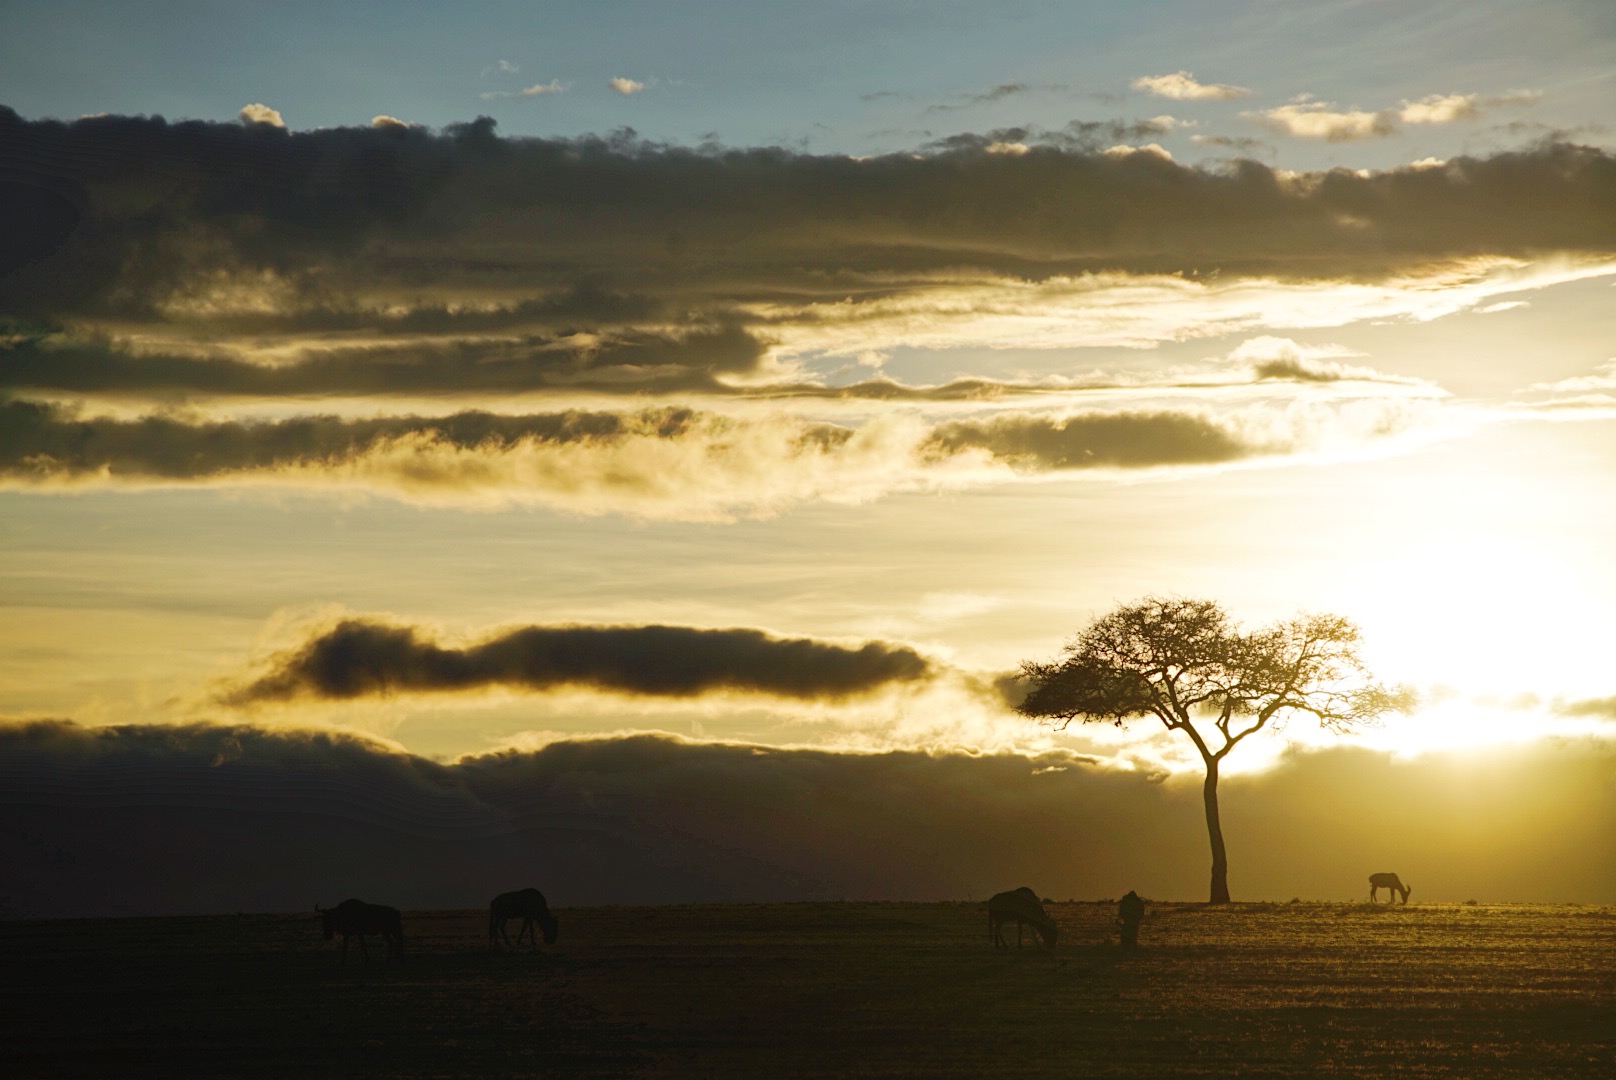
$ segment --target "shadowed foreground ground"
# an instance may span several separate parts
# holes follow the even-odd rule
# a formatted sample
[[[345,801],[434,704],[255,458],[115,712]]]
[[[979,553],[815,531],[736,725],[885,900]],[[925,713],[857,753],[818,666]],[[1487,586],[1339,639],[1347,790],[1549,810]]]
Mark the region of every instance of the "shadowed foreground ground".
[[[1055,955],[989,948],[983,904],[843,904],[561,909],[561,941],[536,956],[488,953],[483,912],[406,912],[407,962],[341,965],[310,914],[0,923],[0,1075],[201,1077],[792,1076],[1350,1076],[1493,1077],[1616,1076],[1616,908],[1325,904],[1152,905],[1136,956],[1118,954],[1109,904],[1051,904],[1063,938]]]

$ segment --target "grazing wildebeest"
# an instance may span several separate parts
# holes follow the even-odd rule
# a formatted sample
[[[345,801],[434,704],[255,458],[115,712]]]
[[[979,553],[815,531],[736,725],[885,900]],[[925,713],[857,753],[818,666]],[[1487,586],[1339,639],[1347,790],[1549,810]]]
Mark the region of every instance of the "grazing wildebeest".
[[[342,937],[342,963],[346,962],[349,938],[355,935],[359,937],[362,956],[368,963],[368,950],[365,939],[367,935],[380,934],[387,946],[388,959],[402,959],[403,941],[401,915],[398,909],[388,906],[371,904],[355,899],[347,899],[331,909],[323,909],[316,905],[316,911],[321,912],[324,937],[329,940],[339,933]]]
[[[1388,892],[1388,903],[1394,902],[1396,893],[1401,893],[1402,901],[1406,906],[1411,887],[1403,884],[1396,873],[1376,873],[1369,876],[1369,882],[1371,886],[1369,897],[1372,903],[1377,899],[1377,893],[1380,888],[1386,888]]]
[[[545,897],[538,889],[528,888],[499,895],[491,902],[489,912],[488,938],[490,947],[496,947],[501,939],[508,947],[511,943],[505,927],[507,920],[519,917],[524,919],[515,943],[518,947],[526,934],[535,949],[538,943],[534,927],[535,921],[542,928],[544,943],[553,945],[558,935],[558,920],[549,910]]]
[[[997,948],[1007,947],[1001,932],[1002,924],[1013,919],[1018,924],[1017,947],[1021,948],[1023,926],[1030,926],[1042,941],[1043,947],[1053,950],[1058,933],[1056,926],[1043,908],[1036,893],[1028,887],[1022,887],[1013,891],[996,894],[988,900],[988,912],[990,941]]]

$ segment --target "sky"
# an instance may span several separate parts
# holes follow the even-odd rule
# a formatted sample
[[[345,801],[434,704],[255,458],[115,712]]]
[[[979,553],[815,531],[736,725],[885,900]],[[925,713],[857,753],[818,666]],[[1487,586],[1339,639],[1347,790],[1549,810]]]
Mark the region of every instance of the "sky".
[[[1616,869],[1575,858],[1616,838],[1610,759],[1616,736],[1616,128],[1616,8],[1601,2],[824,3],[787,9],[731,3],[111,4],[7,0],[0,63],[0,759],[5,845],[35,876],[0,912],[52,911],[88,887],[109,816],[147,816],[151,850],[239,816],[270,851],[290,851],[307,814],[340,819],[329,863],[366,844],[447,866],[460,829],[505,846],[443,881],[553,869],[566,901],[981,896],[1028,880],[1064,895],[1196,896],[1205,877],[1197,755],[1157,724],[1044,726],[1013,711],[1020,664],[1051,659],[1089,622],[1144,596],[1208,597],[1252,630],[1309,611],[1352,619],[1374,676],[1418,691],[1418,708],[1342,736],[1296,717],[1242,746],[1223,769],[1235,898],[1351,897],[1370,871],[1395,869],[1430,897],[1616,902]],[[125,911],[198,907],[199,885],[178,857]],[[217,906],[283,902],[244,863],[208,887]],[[378,854],[356,880],[446,904],[451,890],[401,885]],[[390,808],[420,824],[371,837]]]

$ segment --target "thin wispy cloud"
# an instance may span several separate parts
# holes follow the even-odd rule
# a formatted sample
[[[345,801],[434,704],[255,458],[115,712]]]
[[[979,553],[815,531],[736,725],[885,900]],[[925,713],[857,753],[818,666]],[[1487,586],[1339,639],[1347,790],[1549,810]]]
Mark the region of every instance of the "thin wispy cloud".
[[[1198,81],[1191,72],[1181,70],[1173,73],[1155,76],[1141,76],[1133,81],[1132,88],[1173,100],[1231,100],[1249,96],[1251,91],[1243,87],[1227,84],[1204,84]]]
[[[552,79],[549,83],[535,84],[524,89],[516,91],[493,91],[483,92],[479,96],[485,100],[520,98],[531,98],[565,93],[569,88],[569,84],[564,84],[558,79]]]
[[[1594,369],[1594,374],[1575,376],[1549,383],[1534,384],[1530,389],[1538,391],[1546,391],[1562,393],[1603,393],[1616,392],[1616,357]]]
[[[1038,93],[1063,93],[1069,88],[1058,84],[1031,84],[1020,82],[1010,82],[997,85],[985,91],[960,95],[952,100],[931,105],[926,109],[928,113],[952,112],[989,105],[1012,98]],[[872,100],[881,96],[898,96],[897,95],[866,95],[864,100]]]
[[[1247,157],[1253,157],[1272,153],[1272,146],[1257,138],[1235,136],[1204,134],[1196,133],[1189,137],[1194,144],[1229,150]]]

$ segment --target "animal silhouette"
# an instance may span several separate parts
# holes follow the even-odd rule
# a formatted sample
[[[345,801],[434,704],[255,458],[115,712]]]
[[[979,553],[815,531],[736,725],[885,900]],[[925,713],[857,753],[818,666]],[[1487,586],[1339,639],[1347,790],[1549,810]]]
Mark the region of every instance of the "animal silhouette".
[[[1144,900],[1131,890],[1119,901],[1117,923],[1121,927],[1120,942],[1123,948],[1129,950],[1136,949],[1139,926],[1144,916],[1145,909]]]
[[[1406,906],[1411,887],[1404,884],[1396,873],[1376,873],[1369,876],[1370,890],[1369,898],[1373,903],[1377,898],[1378,889],[1384,888],[1388,890],[1388,903],[1395,902],[1395,894],[1400,893],[1403,902]]]
[[[1053,949],[1058,935],[1057,928],[1042,906],[1036,893],[1027,886],[1012,891],[995,894],[988,902],[989,938],[995,948],[1008,948],[1002,933],[1003,923],[1014,920],[1017,924],[1017,947],[1021,948],[1023,926],[1030,926],[1042,943],[1044,948]]]
[[[376,934],[382,936],[387,947],[388,959],[402,959],[404,941],[400,911],[390,906],[371,904],[355,899],[348,899],[330,909],[315,908],[322,916],[322,928],[325,939],[330,941],[337,933],[342,936],[342,963],[346,963],[350,936],[358,936],[362,957],[368,964],[368,949],[365,939],[367,935]]]
[[[534,928],[535,922],[541,927],[545,944],[554,944],[558,934],[558,920],[550,911],[544,896],[538,889],[529,888],[501,894],[490,903],[488,933],[489,947],[497,947],[500,941],[512,946],[505,926],[508,920],[520,917],[523,921],[514,944],[519,947],[525,934],[536,950],[538,942]]]

